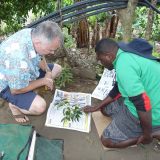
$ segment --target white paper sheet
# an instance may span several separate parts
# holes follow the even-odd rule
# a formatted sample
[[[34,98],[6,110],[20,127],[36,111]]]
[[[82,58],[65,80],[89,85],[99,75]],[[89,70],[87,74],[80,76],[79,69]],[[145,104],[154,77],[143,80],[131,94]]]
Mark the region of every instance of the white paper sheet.
[[[115,70],[109,71],[108,69],[104,69],[102,76],[97,86],[93,92],[91,96],[94,98],[96,98],[102,100],[105,98],[106,98],[106,97],[112,88],[113,88],[115,79]]]
[[[49,127],[54,127],[68,129],[80,131],[85,132],[89,132],[90,130],[91,116],[90,112],[89,114],[82,112],[82,114],[79,120],[80,121],[73,121],[75,122],[69,121],[62,121],[63,117],[64,117],[63,112],[63,107],[61,108],[62,107],[57,108],[56,105],[60,102],[65,99],[70,103],[70,107],[71,107],[75,104],[78,104],[80,107],[81,108],[87,105],[91,105],[91,94],[86,93],[74,92],[68,92],[56,89],[54,97],[52,102],[49,107],[47,114],[47,116],[45,125]]]

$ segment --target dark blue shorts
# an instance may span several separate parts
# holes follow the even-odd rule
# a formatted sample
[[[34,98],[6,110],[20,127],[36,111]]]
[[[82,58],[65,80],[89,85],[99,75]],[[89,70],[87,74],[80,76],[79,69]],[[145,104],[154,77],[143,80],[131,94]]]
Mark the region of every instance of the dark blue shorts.
[[[11,88],[7,87],[5,89],[0,92],[0,97],[8,102],[12,103],[12,104],[17,106],[18,107],[22,109],[29,110],[30,107],[33,101],[37,94],[35,92],[31,91],[21,94],[19,94],[15,95],[11,94],[10,89]],[[40,70],[40,77],[39,75],[38,79],[44,77],[46,72],[44,72],[44,71],[40,69],[39,72]],[[54,66],[53,64],[48,64],[49,68],[52,70]]]

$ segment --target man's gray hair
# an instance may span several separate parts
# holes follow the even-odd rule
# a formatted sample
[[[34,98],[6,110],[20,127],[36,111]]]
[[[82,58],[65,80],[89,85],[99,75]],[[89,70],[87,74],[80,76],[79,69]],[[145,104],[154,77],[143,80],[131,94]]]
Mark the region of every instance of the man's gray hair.
[[[61,29],[58,25],[58,24],[52,21],[45,21],[41,23],[34,28],[33,28],[32,32],[32,36],[35,37],[37,37],[41,39],[43,43],[44,42],[50,42],[55,38],[59,38],[59,39],[62,45],[64,40],[63,34]]]

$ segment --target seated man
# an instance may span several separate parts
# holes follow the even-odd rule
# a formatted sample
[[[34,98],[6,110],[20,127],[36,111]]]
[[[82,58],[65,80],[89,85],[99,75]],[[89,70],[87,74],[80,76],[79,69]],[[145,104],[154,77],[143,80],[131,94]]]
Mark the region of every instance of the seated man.
[[[33,92],[33,90],[42,86],[47,86],[51,90],[53,90],[53,81],[61,72],[61,65],[55,64],[49,66],[50,70],[46,72],[47,67],[45,62],[42,60],[42,56],[50,54],[54,54],[54,52],[63,42],[63,35],[60,28],[56,23],[49,21],[45,21],[40,24],[35,28],[32,29],[30,28],[23,29],[12,35],[7,39],[0,44],[0,97],[9,102],[9,106],[14,117],[16,121],[21,123],[29,121],[28,117],[25,115],[39,115],[43,113],[46,109],[46,103],[44,99],[40,96]]]
[[[143,144],[147,144],[151,142],[154,137],[160,140],[160,75],[160,62],[157,62],[156,58],[152,56],[152,48],[147,42],[140,39],[135,40],[127,44],[121,45],[110,39],[101,39],[97,44],[95,50],[97,58],[107,69],[111,70],[114,68],[116,72],[116,82],[113,88],[110,92],[108,96],[97,106],[87,106],[82,109],[86,112],[93,112],[99,110],[101,110],[104,115],[113,117],[111,122],[104,131],[101,137],[102,144],[106,147],[113,148],[122,148],[141,143]],[[147,56],[146,57],[141,53],[140,55],[139,50],[146,52]],[[122,98],[118,98],[121,96]]]

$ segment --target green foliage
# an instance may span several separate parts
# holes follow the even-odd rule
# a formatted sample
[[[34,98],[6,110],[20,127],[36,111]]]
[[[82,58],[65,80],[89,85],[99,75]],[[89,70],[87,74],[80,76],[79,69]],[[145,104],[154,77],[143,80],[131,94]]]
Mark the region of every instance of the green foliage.
[[[41,15],[46,15],[54,11],[56,6],[56,0],[51,0],[53,1],[47,0],[36,1],[30,0],[7,0],[5,1],[1,0],[0,5],[0,14],[1,24],[3,21],[6,25],[6,26],[5,30],[1,31],[0,32],[4,34],[10,32],[14,32],[24,27],[26,21],[30,10],[33,14],[43,16]]]
[[[158,58],[160,58],[160,54],[159,49],[160,45],[159,47],[159,43],[158,43],[154,41],[153,43],[152,41],[153,49],[152,55]]]
[[[103,73],[104,68],[105,67],[100,64],[99,64],[97,65],[96,66],[96,79],[99,80],[100,80],[101,77]]]
[[[152,55],[158,58],[160,58],[160,53],[159,53],[155,51],[151,54],[154,54]]]
[[[75,121],[79,121],[80,118],[82,114],[82,112],[78,104],[75,105],[71,107],[68,107],[63,109],[63,114],[64,116],[62,120],[60,120],[65,122],[66,121],[70,121],[74,122]]]
[[[70,121],[74,122],[75,121],[79,121],[80,117],[81,117],[82,113],[80,106],[78,104],[72,105],[69,104],[71,103],[67,102],[69,101],[65,99],[63,100],[55,106],[58,108],[56,109],[63,108],[63,116],[64,116],[61,121],[62,122]]]
[[[101,14],[90,16],[88,19],[88,21],[91,26],[93,26],[97,23],[96,22],[102,23],[101,22],[103,23],[106,19],[107,18],[111,18],[109,14],[107,13],[99,13]]]
[[[159,27],[160,21],[160,14],[155,14],[154,19],[153,27],[153,31],[152,35],[153,33],[153,38],[154,40],[158,40],[159,42],[160,38],[160,33],[159,35],[160,31]],[[160,7],[159,8],[160,10]]]
[[[145,7],[137,7],[135,13],[136,14],[135,17],[136,15],[135,20],[133,23],[133,26],[132,26],[136,35],[138,35],[140,37],[144,36],[145,31],[147,22],[147,14],[148,16],[147,12],[147,8]]]
[[[123,38],[123,30],[121,26],[117,28],[116,35],[116,39],[118,40],[122,40]]]
[[[70,5],[72,5],[74,2],[74,0],[64,0],[62,1],[63,5],[62,3],[63,7]]]
[[[67,84],[73,82],[73,75],[71,71],[71,68],[70,68],[66,66],[64,67],[63,67],[61,75],[55,80],[56,86],[59,88],[65,87],[66,85]]]
[[[95,16],[90,16],[88,19],[89,24],[93,26],[95,25],[97,21],[97,17],[94,15]]]
[[[105,13],[101,13],[97,15],[96,15],[98,23],[99,22],[104,22],[105,21],[107,17],[107,13],[103,12]]]
[[[5,29],[0,29],[0,34],[4,34],[17,31],[25,26],[25,23],[29,15],[29,12],[31,12],[35,15],[36,19],[51,13],[56,10],[59,9],[58,2],[57,0],[34,0],[1,0],[0,5],[0,20],[1,26],[2,24],[2,22],[6,24]],[[61,2],[60,7],[64,7],[72,4],[75,2],[72,0],[64,0],[62,1]]]
[[[66,48],[75,48],[76,47],[76,43],[74,37],[73,39],[72,35],[69,35],[68,32],[68,28],[66,27],[63,28],[64,40],[64,44]]]
[[[68,107],[70,105],[68,101],[68,100],[65,99],[61,101],[57,104],[56,105],[57,109],[61,108],[62,107]]]
[[[133,34],[135,34],[135,36],[141,37],[145,37],[144,36],[146,29],[147,22],[148,18],[147,19],[148,13],[148,8],[144,7],[137,7],[135,12],[136,14],[135,21],[133,23]],[[159,34],[160,30],[159,26],[160,22],[160,15],[156,13],[155,13],[153,26],[152,29],[152,36],[154,40],[160,40],[160,36]]]

